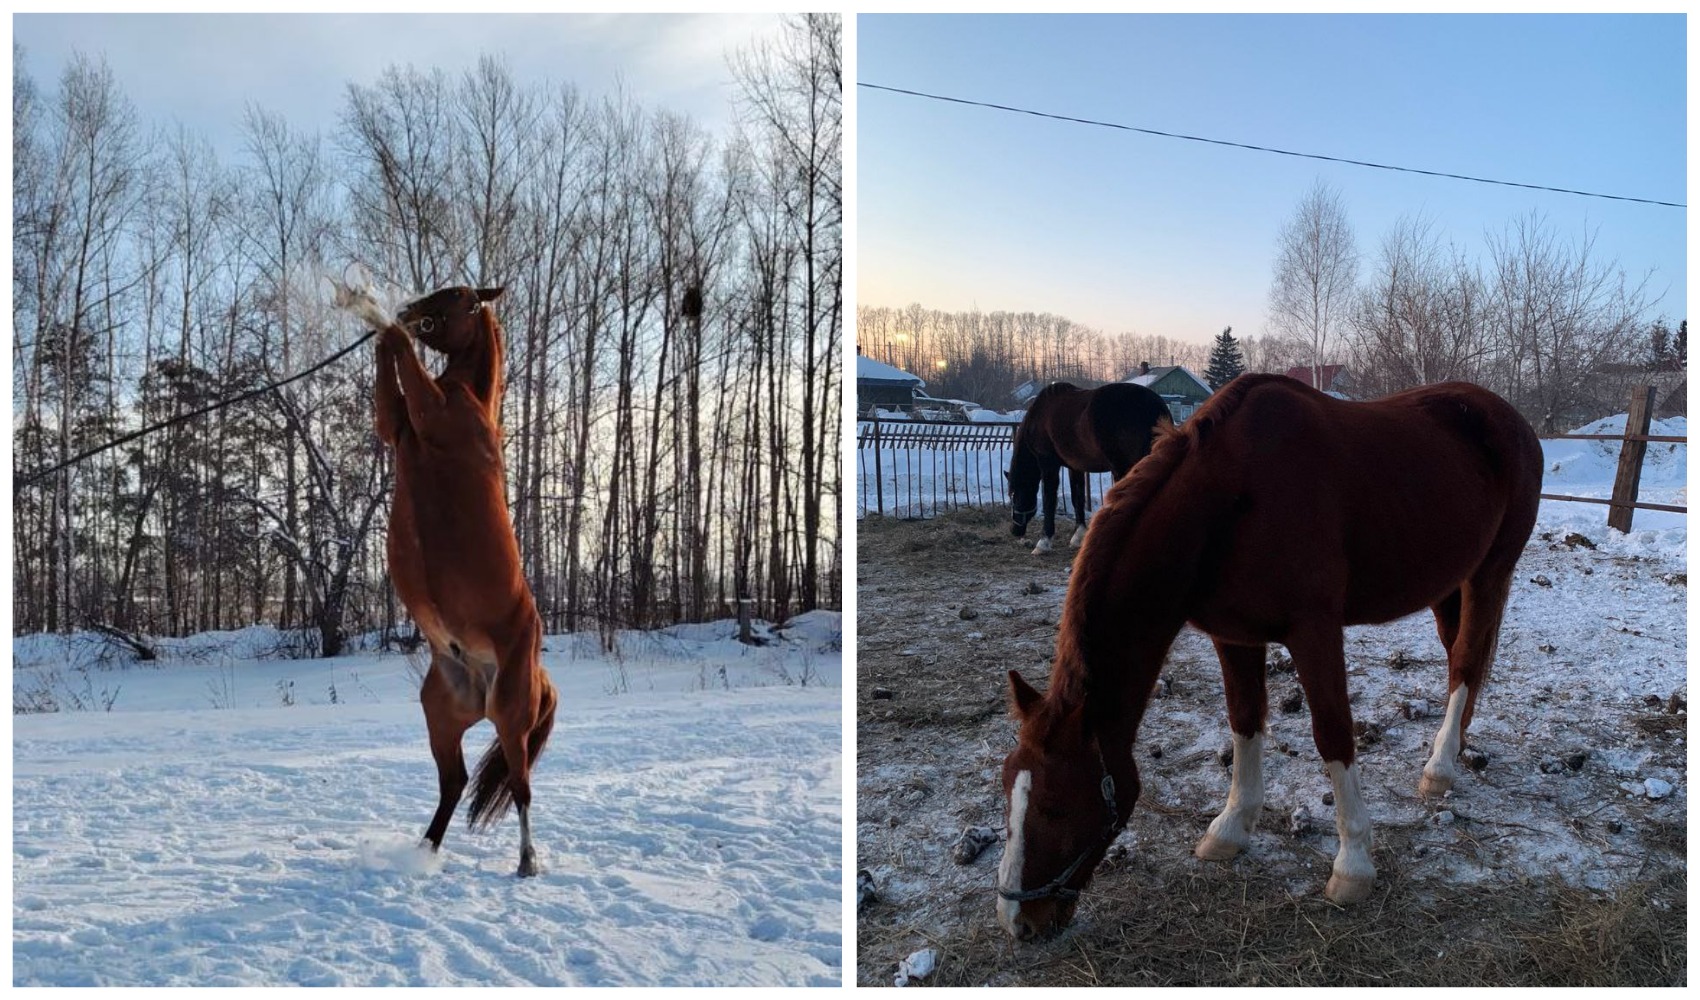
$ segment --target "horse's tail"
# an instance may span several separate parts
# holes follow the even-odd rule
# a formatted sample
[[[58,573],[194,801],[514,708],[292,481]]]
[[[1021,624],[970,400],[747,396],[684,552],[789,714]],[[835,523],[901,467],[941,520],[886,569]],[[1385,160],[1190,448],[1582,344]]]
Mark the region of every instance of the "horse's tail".
[[[509,782],[510,768],[498,738],[492,742],[480,759],[473,778],[473,790],[468,809],[468,825],[474,829],[484,829],[501,819],[513,803],[512,790]],[[551,734],[557,703],[557,693],[551,682],[546,677],[542,680],[545,685],[538,718],[526,739],[528,766],[535,764]]]

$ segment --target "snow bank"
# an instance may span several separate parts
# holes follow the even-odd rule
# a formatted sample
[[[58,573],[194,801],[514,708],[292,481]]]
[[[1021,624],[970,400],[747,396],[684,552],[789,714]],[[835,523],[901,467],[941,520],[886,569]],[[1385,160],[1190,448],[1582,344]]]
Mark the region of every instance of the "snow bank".
[[[622,633],[611,655],[586,636],[550,636],[543,657],[563,696],[550,743],[533,775],[533,828],[542,874],[516,880],[517,823],[511,815],[487,832],[470,833],[457,818],[438,855],[417,847],[435,803],[436,777],[417,700],[420,656],[360,654],[321,660],[250,658],[274,638],[252,629],[178,640],[156,670],[94,663],[81,673],[121,687],[112,709],[13,717],[13,977],[15,985],[433,985],[819,986],[841,982],[842,814],[840,616],[816,611],[771,630],[769,646],[738,645],[733,622],[679,627],[677,635]],[[14,686],[72,672],[70,658],[88,653],[88,634],[16,638]],[[468,757],[482,753],[493,732],[482,722],[464,740]]]

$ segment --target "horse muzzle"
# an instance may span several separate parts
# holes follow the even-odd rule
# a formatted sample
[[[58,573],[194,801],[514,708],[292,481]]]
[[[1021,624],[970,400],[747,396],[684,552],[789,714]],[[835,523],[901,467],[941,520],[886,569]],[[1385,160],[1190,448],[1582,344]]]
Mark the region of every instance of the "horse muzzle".
[[[1014,905],[1001,899],[998,914],[1000,926],[1015,940],[1023,942],[1042,940],[1058,934],[1072,923],[1075,915],[1077,899],[1064,900],[1052,898],[1022,902]]]

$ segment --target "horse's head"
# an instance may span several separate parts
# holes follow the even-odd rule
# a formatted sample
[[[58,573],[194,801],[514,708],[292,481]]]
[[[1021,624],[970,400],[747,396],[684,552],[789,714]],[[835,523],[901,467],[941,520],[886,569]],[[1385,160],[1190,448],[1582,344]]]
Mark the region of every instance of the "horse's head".
[[[1020,723],[1017,747],[1005,759],[1002,778],[1007,801],[1006,826],[1008,837],[998,876],[998,919],[1006,931],[1020,941],[1058,932],[1073,919],[1077,898],[1120,830],[1140,791],[1137,770],[1129,755],[1116,768],[1090,729],[1083,707],[1064,709],[1042,696],[1011,670],[1011,711]]]
[[[503,288],[474,288],[458,286],[443,289],[408,303],[397,315],[397,321],[411,331],[417,339],[438,352],[454,355],[476,341],[482,334],[482,315],[488,304],[502,294]]]
[[[1011,532],[1016,538],[1024,537],[1028,523],[1036,516],[1038,505],[1038,494],[1041,476],[1038,460],[1023,444],[1021,430],[1017,429],[1010,466],[1005,473],[1006,482],[1010,497],[1012,512]]]

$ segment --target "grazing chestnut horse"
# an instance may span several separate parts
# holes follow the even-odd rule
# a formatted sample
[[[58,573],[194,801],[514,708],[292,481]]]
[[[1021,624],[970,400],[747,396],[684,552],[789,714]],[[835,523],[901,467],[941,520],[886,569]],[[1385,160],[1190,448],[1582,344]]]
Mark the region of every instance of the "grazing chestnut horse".
[[[999,872],[999,923],[1019,940],[1058,929],[1072,919],[1076,897],[1126,821],[1141,791],[1131,748],[1169,646],[1188,621],[1213,639],[1222,668],[1235,755],[1226,805],[1195,849],[1202,860],[1226,860],[1248,845],[1263,804],[1262,761],[1266,713],[1265,643],[1287,645],[1310,707],[1314,739],[1333,786],[1340,844],[1325,894],[1339,905],[1362,901],[1372,889],[1371,825],[1360,790],[1342,635],[1343,626],[1389,621],[1429,607],[1448,655],[1450,701],[1421,781],[1421,794],[1436,795],[1451,787],[1464,732],[1496,647],[1514,568],[1535,522],[1542,472],[1541,446],[1527,422],[1502,399],[1474,384],[1435,384],[1366,403],[1341,402],[1284,376],[1246,375],[1225,386],[1180,428],[1163,430],[1149,457],[1110,490],[1073,568],[1047,693],[1041,695],[1011,670],[1011,710],[1020,723],[1018,745],[1003,764],[1009,837]]]
[[[1088,498],[1086,474],[1109,471],[1117,481],[1150,450],[1155,425],[1172,423],[1166,404],[1149,388],[1129,383],[1113,383],[1088,391],[1067,382],[1051,383],[1035,397],[1015,433],[1010,468],[1006,474],[1011,494],[1013,536],[1024,538],[1028,522],[1037,514],[1039,485],[1044,482],[1044,534],[1032,551],[1035,555],[1052,551],[1060,469],[1067,466],[1077,526],[1070,543],[1078,546],[1086,531]]]
[[[379,437],[396,451],[396,482],[388,536],[389,565],[395,589],[430,645],[432,660],[420,694],[439,777],[439,804],[424,837],[436,851],[469,780],[461,747],[464,732],[484,718],[495,724],[496,738],[478,764],[469,809],[469,825],[486,828],[515,805],[521,826],[520,877],[538,872],[529,824],[530,772],[551,733],[558,695],[541,663],[541,623],[521,567],[505,497],[499,414],[504,373],[502,331],[490,306],[503,289],[447,288],[406,305],[391,323],[369,298],[352,309],[380,330],[377,346],[376,426]],[[415,351],[408,333],[448,358],[442,374],[432,379]]]

